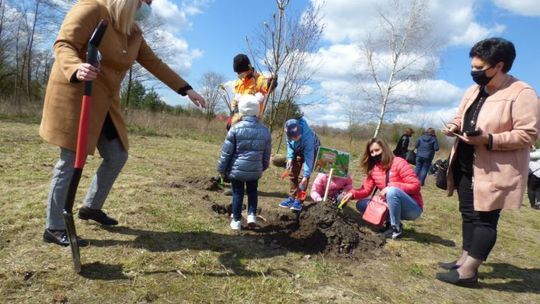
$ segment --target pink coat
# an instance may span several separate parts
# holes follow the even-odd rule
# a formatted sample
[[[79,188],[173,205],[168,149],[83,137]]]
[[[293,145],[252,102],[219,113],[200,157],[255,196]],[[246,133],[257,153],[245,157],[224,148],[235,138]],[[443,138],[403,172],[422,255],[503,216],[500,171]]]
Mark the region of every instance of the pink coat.
[[[423,208],[423,201],[421,193],[421,185],[419,180],[412,168],[407,161],[399,157],[395,157],[390,168],[388,187],[396,187],[402,190],[414,199],[421,208]],[[369,172],[360,188],[351,190],[354,199],[362,199],[371,195],[375,187],[383,190],[386,186],[386,172],[382,166],[378,164]]]
[[[310,195],[314,202],[319,202],[323,200],[325,190],[328,179],[327,175],[323,173],[319,173],[316,177],[312,185]],[[340,177],[332,177],[329,190],[328,197],[335,197],[340,191],[344,191],[346,193],[352,189],[352,181],[351,177],[344,178]]]
[[[486,146],[475,146],[475,157],[473,165],[474,184],[473,193],[475,211],[489,211],[506,208],[515,209],[519,208],[523,199],[527,180],[529,156],[529,149],[536,141],[540,124],[540,104],[536,92],[527,84],[509,75],[498,91],[487,98],[479,113],[476,125],[485,133],[492,134],[493,140],[492,150],[488,150]],[[467,110],[473,102],[478,94],[479,86],[475,85],[466,90],[453,122],[462,131],[462,120]],[[448,170],[448,195],[451,196],[455,187],[452,174],[452,170]],[[458,142],[456,138],[450,157],[450,169],[455,159],[455,153]]]

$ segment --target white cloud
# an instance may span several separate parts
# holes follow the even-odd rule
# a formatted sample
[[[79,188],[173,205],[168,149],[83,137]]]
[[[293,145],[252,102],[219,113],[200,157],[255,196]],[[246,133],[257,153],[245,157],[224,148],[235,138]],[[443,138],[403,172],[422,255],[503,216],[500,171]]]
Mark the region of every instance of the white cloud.
[[[358,72],[354,71],[358,69],[361,62],[360,50],[355,44],[334,44],[327,48],[320,48],[316,53],[312,54],[308,64],[310,67],[317,71],[314,76],[314,80],[333,79],[348,79]]]
[[[501,8],[505,9],[511,12],[519,15],[530,16],[540,16],[540,1],[536,0],[521,0],[517,1],[499,0],[493,0],[494,4]]]
[[[475,12],[480,12],[475,8],[482,1],[478,0],[455,0],[451,1],[439,0],[428,1],[426,17],[433,33],[437,33],[441,37],[433,37],[444,46],[455,45],[469,45],[486,37],[501,33],[506,28],[496,24],[479,24],[476,20]],[[326,27],[322,37],[332,43],[358,43],[364,40],[379,27],[379,11],[388,6],[389,0],[334,0],[330,1],[320,0],[310,0],[315,5],[324,4],[322,7],[323,21]],[[537,1],[529,0],[524,3],[532,3],[528,6],[536,8],[540,5]],[[507,6],[517,6],[525,8],[526,5],[511,4]],[[504,3],[518,3],[518,1],[505,1]],[[495,1],[503,3],[502,0]]]
[[[186,11],[179,8],[178,5],[169,0],[155,0],[152,4],[153,13],[160,17],[164,22],[167,30],[174,33],[179,32],[182,30],[191,28],[192,24],[188,19]]]
[[[184,39],[180,38],[172,33],[168,31],[160,30],[156,30],[156,35],[160,36],[160,41],[167,41],[167,52],[171,53],[174,60],[167,62],[175,71],[181,74],[187,74],[191,69],[192,65],[192,61],[199,58],[203,56],[203,52],[198,49],[190,49],[188,43]]]
[[[413,109],[412,108],[410,112],[397,115],[394,121],[399,122],[405,124],[409,124],[425,128],[431,127],[437,129],[442,129],[443,125],[443,121],[447,123],[452,120],[454,116],[457,112],[457,106],[453,107],[443,108],[432,110],[426,110],[425,108],[419,107]]]
[[[405,112],[396,115],[390,120],[398,122],[409,123],[415,125],[422,125],[440,123],[440,117],[446,121],[450,120],[453,116],[462,97],[463,90],[443,80],[421,80],[423,81],[404,83],[405,89],[401,89],[397,87],[394,93],[394,98],[411,98],[415,100],[416,104],[407,108]],[[323,94],[325,103],[303,108],[303,110],[307,118],[312,120],[314,124],[321,125],[325,124],[332,127],[345,128],[348,126],[348,121],[350,113],[355,113],[358,119],[365,119],[359,116],[366,112],[367,107],[373,107],[362,100],[360,93],[357,88],[361,84],[349,82],[343,80],[321,81],[321,89],[315,93],[319,94]]]

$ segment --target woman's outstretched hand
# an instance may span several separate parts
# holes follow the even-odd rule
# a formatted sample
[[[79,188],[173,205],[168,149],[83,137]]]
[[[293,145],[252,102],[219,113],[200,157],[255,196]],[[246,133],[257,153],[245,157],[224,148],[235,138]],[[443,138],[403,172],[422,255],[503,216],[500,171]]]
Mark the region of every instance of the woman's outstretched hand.
[[[195,106],[199,107],[206,108],[206,102],[204,98],[199,94],[195,91],[191,89],[186,92],[187,95],[194,104]]]

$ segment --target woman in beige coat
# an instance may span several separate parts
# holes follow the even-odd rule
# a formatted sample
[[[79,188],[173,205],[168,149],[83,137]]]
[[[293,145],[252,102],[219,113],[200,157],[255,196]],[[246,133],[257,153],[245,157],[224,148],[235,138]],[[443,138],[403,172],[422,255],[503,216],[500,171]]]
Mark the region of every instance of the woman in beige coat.
[[[169,87],[183,96],[188,96],[195,105],[205,107],[205,101],[191,86],[157,57],[146,43],[137,22],[150,16],[152,0],[80,0],[66,15],[54,45],[55,61],[52,68],[46,93],[40,131],[41,137],[48,142],[60,147],[60,159],[54,168],[48,201],[46,230],[43,237],[44,241],[66,246],[69,244],[66,235],[62,212],[73,170],[79,118],[84,85],[84,81],[93,81],[93,102],[90,116],[87,152],[92,155],[97,148],[103,160],[95,175],[79,213],[81,219],[91,219],[105,225],[117,225],[117,221],[107,215],[101,210],[104,202],[116,178],[120,172],[128,157],[128,141],[126,127],[120,108],[120,86],[125,75],[132,65],[136,61]],[[85,63],[85,56],[90,35],[101,19],[109,20],[109,24],[100,46],[102,58],[98,67]],[[78,240],[81,246],[87,245],[85,241]]]
[[[527,84],[507,74],[511,68],[516,55],[514,46],[511,42],[501,38],[489,38],[481,41],[474,45],[469,54],[471,58],[471,75],[476,84],[466,91],[455,117],[443,132],[448,136],[458,136],[451,153],[448,174],[448,190],[450,195],[457,189],[459,201],[459,209],[462,215],[463,247],[461,257],[454,262],[439,264],[450,272],[437,273],[438,280],[462,286],[476,287],[478,283],[478,269],[482,262],[486,260],[496,242],[498,220],[502,209],[518,209],[522,203],[527,180],[529,148],[536,141],[540,124],[540,104],[536,92]]]

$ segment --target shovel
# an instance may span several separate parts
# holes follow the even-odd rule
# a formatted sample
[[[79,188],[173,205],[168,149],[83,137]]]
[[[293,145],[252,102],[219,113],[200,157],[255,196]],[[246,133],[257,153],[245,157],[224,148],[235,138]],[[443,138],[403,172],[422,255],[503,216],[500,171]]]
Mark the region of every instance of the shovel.
[[[75,197],[87,155],[87,141],[88,125],[91,108],[92,94],[92,81],[86,81],[85,83],[80,116],[76,150],[76,156],[74,166],[74,172],[70,183],[66,200],[64,205],[63,214],[69,240],[72,255],[74,270],[76,273],[80,273],[81,269],[80,253],[77,241],[77,237],[73,215],[73,208]],[[98,64],[98,48],[108,24],[108,21],[102,19],[92,34],[88,44],[87,62],[95,66]]]

